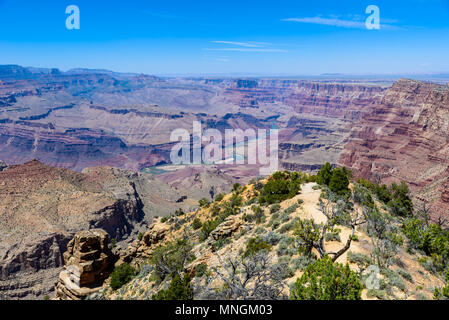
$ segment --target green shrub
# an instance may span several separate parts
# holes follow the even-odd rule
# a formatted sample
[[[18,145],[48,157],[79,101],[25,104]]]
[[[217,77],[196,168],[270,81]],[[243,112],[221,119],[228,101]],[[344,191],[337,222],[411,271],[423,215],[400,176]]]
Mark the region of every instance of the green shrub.
[[[403,217],[411,216],[413,213],[413,204],[410,192],[408,187],[406,183],[403,182],[399,185],[392,183],[391,188],[392,199],[388,202],[388,206],[389,206],[392,214]]]
[[[225,246],[231,243],[232,242],[231,238],[227,237],[228,238],[222,238],[218,239],[215,243],[215,247],[218,251],[219,250]]]
[[[278,244],[282,238],[282,236],[273,231],[269,231],[266,235],[262,236],[262,240],[269,244],[269,245],[274,246]]]
[[[200,239],[198,240],[203,241],[205,241],[209,236],[211,232],[215,230],[218,226],[218,225],[222,223],[222,220],[220,219],[216,219],[212,220],[208,220],[203,223],[201,228]]]
[[[216,195],[214,200],[217,202],[219,202],[223,200],[224,198],[224,194],[220,193]]]
[[[131,281],[136,274],[136,270],[127,263],[124,263],[117,267],[116,267],[112,273],[110,279],[111,277],[110,285],[113,290],[117,290],[130,281]]]
[[[199,200],[199,203],[200,207],[204,208],[208,207],[210,203],[206,198],[203,198]]]
[[[443,229],[440,225],[434,224],[429,224],[415,217],[413,217],[404,219],[402,226],[402,230],[403,232],[409,240],[409,247],[423,251],[430,259],[425,259],[424,264],[428,264],[427,268],[434,271],[444,271],[449,265],[449,231]],[[431,260],[430,265],[428,260]]]
[[[386,292],[383,290],[373,289],[369,289],[367,293],[367,297],[372,298],[376,298],[381,300],[385,300],[387,296]]]
[[[358,265],[360,268],[365,269],[371,265],[375,264],[374,263],[374,262],[369,256],[359,253],[355,253],[351,251],[349,252],[348,253],[348,260],[350,263],[354,263]]]
[[[292,214],[293,213],[299,208],[299,204],[295,204],[291,206],[284,210],[284,213],[288,215]]]
[[[280,204],[273,204],[270,208],[270,213],[272,214],[278,212],[279,212],[280,208],[281,208]]]
[[[414,282],[412,277],[410,273],[407,271],[401,268],[397,270],[397,273],[409,282],[412,283]]]
[[[344,266],[338,263],[333,263],[331,257],[325,256],[325,257],[308,266],[302,276],[298,278],[292,288],[290,298],[294,300],[361,300],[362,285],[355,272],[351,271],[348,265]]]
[[[159,291],[157,294],[153,295],[152,300],[180,300],[184,301],[189,300],[193,300],[193,291],[190,284],[191,280],[189,276],[185,274],[182,280],[178,273],[176,274],[171,281],[168,289]]]
[[[254,232],[256,234],[262,234],[266,232],[266,229],[262,226],[258,227]]]
[[[203,263],[196,267],[195,272],[195,276],[199,278],[200,278],[207,274],[207,271],[208,267],[206,263]]]
[[[334,241],[341,242],[340,236],[339,234],[334,232],[329,232],[331,233],[326,233],[325,237],[325,241],[330,242],[330,241]]]
[[[229,203],[230,207],[234,209],[234,208],[241,207],[243,203],[243,198],[237,194],[234,193],[231,197],[229,201]]]
[[[269,245],[265,240],[264,242],[261,238],[257,237],[258,238],[252,238],[248,241],[246,249],[243,256],[246,257],[254,255],[259,252],[264,251],[268,251],[271,249],[271,245]]]
[[[281,233],[282,234],[292,230],[295,228],[299,221],[299,218],[296,217],[296,218],[287,223],[284,223],[279,229],[279,233]]]
[[[195,230],[197,230],[201,228],[203,224],[202,223],[200,219],[199,218],[195,218],[193,222],[192,223],[192,228]]]
[[[298,270],[303,271],[311,264],[312,264],[317,260],[313,257],[305,256],[302,255],[292,261],[292,267],[294,271]]]
[[[319,226],[315,224],[313,219],[306,219],[304,220],[299,220],[294,233],[297,237],[300,244],[300,253],[301,253],[307,256],[311,256],[314,245],[316,243],[320,240],[321,236],[321,231]]]
[[[388,280],[388,284],[397,288],[405,292],[407,291],[406,285],[405,284],[401,277],[400,278],[399,274],[394,271],[390,269],[382,269],[381,272]]]
[[[445,276],[446,286],[441,289],[437,288],[435,289],[434,294],[434,298],[439,300],[440,299],[449,299],[449,269],[447,269],[446,272]]]
[[[276,212],[277,213],[275,213],[271,216],[270,220],[267,225],[268,227],[272,227],[275,221],[279,219],[279,216],[280,214]]]
[[[316,182],[320,185],[329,185],[332,174],[332,170],[333,170],[331,165],[328,161],[320,170],[317,175],[316,178]]]
[[[299,176],[292,173],[284,172],[277,172],[272,175],[261,191],[259,199],[259,203],[264,204],[272,204],[280,202],[291,198],[295,196],[301,189],[300,185],[301,181]]]
[[[257,224],[261,223],[263,219],[265,216],[263,209],[259,206],[255,206],[255,205],[251,207],[251,208],[254,214],[254,218]]]
[[[278,256],[282,256],[287,255],[292,256],[297,253],[297,249],[294,246],[294,240],[293,238],[286,235],[282,235],[282,237],[278,247],[277,254]]]
[[[331,179],[330,177],[329,184],[329,189],[336,194],[341,196],[346,195],[350,193],[349,186],[349,180],[347,172],[343,169],[337,168],[332,171]]]
[[[232,190],[234,192],[239,192],[241,189],[241,185],[238,183],[234,183]]]

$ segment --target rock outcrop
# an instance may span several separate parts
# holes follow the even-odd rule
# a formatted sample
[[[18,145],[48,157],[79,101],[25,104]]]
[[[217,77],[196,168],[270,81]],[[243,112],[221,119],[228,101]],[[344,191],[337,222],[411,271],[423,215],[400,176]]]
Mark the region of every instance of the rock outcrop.
[[[168,225],[160,223],[156,223],[151,226],[150,226],[149,230],[145,233],[142,240],[145,245],[150,247],[158,243],[165,238],[165,237],[170,229]]]
[[[96,292],[102,288],[103,281],[108,277],[113,268],[115,258],[108,246],[109,244],[109,235],[103,230],[97,228],[92,230],[78,232],[73,239],[67,244],[67,252],[64,253],[65,266],[63,271],[59,274],[59,279],[55,287],[55,299],[62,300],[81,300],[91,294]]]
[[[229,216],[229,217],[225,219],[225,221],[218,226],[215,230],[211,232],[211,235],[214,240],[217,240],[231,236],[233,233],[237,232],[242,225],[243,225],[243,221],[241,217],[235,216]]]

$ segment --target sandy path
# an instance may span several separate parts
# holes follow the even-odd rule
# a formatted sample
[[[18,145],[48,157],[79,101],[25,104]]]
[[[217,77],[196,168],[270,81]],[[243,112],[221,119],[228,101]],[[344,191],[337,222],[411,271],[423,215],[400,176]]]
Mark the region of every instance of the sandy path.
[[[317,183],[308,183],[302,186],[301,195],[297,198],[304,200],[303,207],[304,214],[303,218],[308,218],[308,219],[312,218],[317,223],[322,223],[326,222],[326,218],[319,209],[319,200],[321,193],[321,189],[315,190],[313,188]]]

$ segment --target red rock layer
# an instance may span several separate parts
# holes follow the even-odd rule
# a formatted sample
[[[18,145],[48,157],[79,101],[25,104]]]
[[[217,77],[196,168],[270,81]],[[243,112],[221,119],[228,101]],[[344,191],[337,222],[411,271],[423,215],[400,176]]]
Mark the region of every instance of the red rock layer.
[[[431,204],[433,216],[449,214],[449,170],[449,87],[434,84],[402,79],[398,81],[389,89],[380,103],[353,128],[348,142],[345,146],[340,158],[340,164],[351,168],[357,176],[388,183],[395,181],[405,181],[410,184],[418,202],[427,202]]]
[[[379,103],[386,88],[378,85],[360,84],[332,83],[322,83],[306,81],[288,80],[249,80],[245,82],[238,82],[233,86],[226,89],[225,94],[231,101],[243,107],[251,107],[256,108],[264,104],[281,103],[293,107],[295,111],[301,114],[311,114],[342,118],[346,118],[350,120],[358,120],[365,111],[369,110],[368,106],[372,106]]]

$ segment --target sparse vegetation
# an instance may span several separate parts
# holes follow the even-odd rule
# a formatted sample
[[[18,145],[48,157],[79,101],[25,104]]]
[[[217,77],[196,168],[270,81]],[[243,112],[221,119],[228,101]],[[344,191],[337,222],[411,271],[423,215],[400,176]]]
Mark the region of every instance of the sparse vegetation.
[[[271,245],[270,245],[265,241],[264,241],[260,238],[256,237],[258,238],[250,238],[247,244],[246,249],[243,256],[245,257],[252,256],[261,251],[268,251],[271,249]]]
[[[447,299],[449,290],[446,286],[435,288],[426,283],[421,293],[414,282],[415,270],[410,268],[409,262],[401,253],[405,235],[409,253],[418,252],[424,255],[420,260],[421,264],[438,276],[447,271],[449,252],[449,235],[442,225],[432,223],[421,211],[413,217],[406,212],[414,208],[407,202],[410,198],[408,188],[405,184],[393,184],[389,187],[376,185],[364,179],[349,185],[352,173],[344,168],[334,168],[328,163],[313,180],[324,181],[320,186],[319,211],[327,218],[320,224],[314,220],[317,212],[311,212],[314,219],[304,219],[301,215],[305,212],[310,213],[310,186],[300,199],[289,200],[299,193],[302,183],[310,181],[310,177],[301,173],[278,172],[268,178],[266,185],[255,179],[252,184],[260,183],[258,192],[236,184],[229,196],[217,194],[213,204],[203,198],[200,202],[204,210],[198,209],[195,214],[179,217],[175,213],[170,219],[170,231],[175,232],[189,217],[193,219],[183,238],[174,242],[164,243],[155,248],[149,261],[150,267],[144,278],[149,280],[153,289],[150,293],[142,294],[134,289],[132,295],[160,300],[197,299],[283,299],[288,281],[299,270],[304,273],[290,287],[290,299],[327,300],[361,300],[362,283],[367,283],[367,292],[367,296],[382,299],[396,299],[434,293],[435,299]],[[195,259],[191,251],[198,236],[200,242],[210,238],[214,254],[219,259],[219,263],[208,260],[188,272],[186,267]],[[216,240],[209,237],[211,233],[230,216],[239,214],[245,223],[230,237],[223,237]],[[353,272],[348,266],[335,261],[348,251],[347,262],[358,266]],[[368,286],[373,272],[377,269],[375,279],[380,284],[377,290]],[[354,241],[358,241],[355,228],[361,239],[354,252],[349,251]],[[230,255],[223,260],[223,252]],[[365,252],[369,245],[368,255],[359,252]],[[318,193],[313,191],[313,197],[318,197]]]
[[[432,264],[429,268],[437,272],[441,272],[445,270],[449,267],[449,231],[443,229],[441,225],[433,223],[429,223],[427,217],[411,217],[404,220],[402,226],[402,230],[408,239],[408,246],[412,249],[419,250],[429,257]]]
[[[393,263],[393,259],[397,253],[403,241],[398,229],[394,224],[388,214],[382,212],[377,209],[369,209],[364,212],[367,223],[366,225],[368,234],[370,236],[373,247],[371,255],[373,259],[380,268],[388,268]]]
[[[182,274],[185,270],[186,265],[195,258],[191,252],[192,246],[189,240],[185,239],[181,239],[156,248],[153,252],[150,262],[154,265],[154,269],[153,274],[158,281],[163,281],[168,276],[174,277],[177,274]]]
[[[198,229],[202,228],[203,225],[200,219],[199,218],[195,218],[192,223],[192,227],[194,230],[198,230]]]
[[[203,198],[199,200],[199,203],[200,207],[205,208],[209,206],[210,204],[209,200],[205,199],[207,198]]]
[[[351,271],[348,265],[344,266],[338,263],[334,263],[330,257],[326,256],[325,257],[308,266],[302,276],[298,278],[293,287],[290,297],[294,300],[360,300],[361,296],[362,286],[355,272]]]
[[[280,208],[281,208],[280,204],[273,204],[270,208],[270,213],[272,214],[278,212],[279,212]]]
[[[168,289],[164,290],[160,290],[157,294],[153,295],[152,300],[182,300],[184,301],[189,300],[193,300],[193,291],[190,284],[191,280],[189,276],[185,274],[183,278],[178,274],[175,274],[169,285]]]
[[[132,279],[136,274],[136,270],[127,263],[124,263],[119,266],[115,268],[110,277],[111,281],[110,280],[110,285],[113,290],[117,290],[127,283],[132,280]]]

